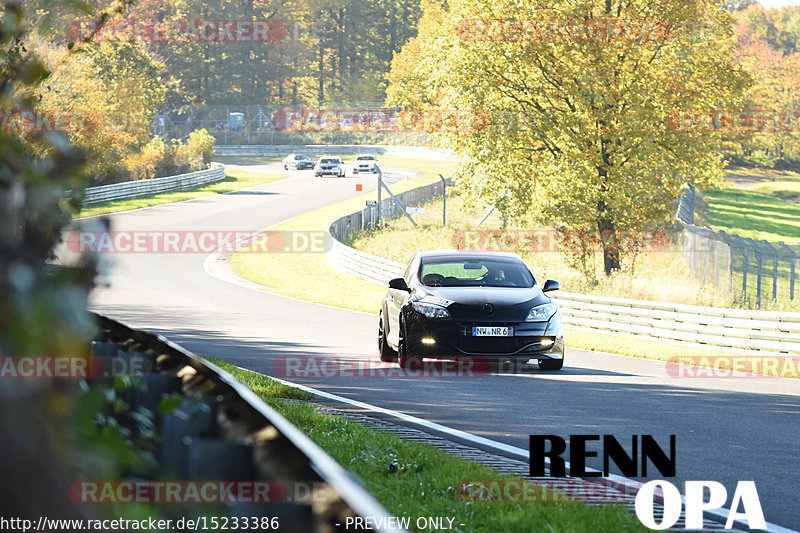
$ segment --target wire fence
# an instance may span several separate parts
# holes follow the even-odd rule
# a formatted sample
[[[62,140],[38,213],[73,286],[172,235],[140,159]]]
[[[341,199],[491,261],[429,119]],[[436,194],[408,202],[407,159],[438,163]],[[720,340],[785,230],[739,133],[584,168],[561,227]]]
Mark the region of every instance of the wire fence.
[[[299,106],[234,105],[190,106],[179,110],[162,112],[155,116],[152,123],[153,134],[166,139],[185,139],[191,131],[203,128],[213,135],[219,144],[230,145],[247,145],[252,144],[273,145],[334,144],[368,144],[426,146],[431,141],[424,131],[410,129],[400,123],[400,109],[387,107],[379,103],[333,103],[313,108]]]
[[[388,194],[381,199],[381,216],[385,220],[403,216],[403,210],[420,206],[435,198],[442,198],[444,183],[440,181],[401,193],[395,194],[395,197],[403,207],[401,208]],[[346,241],[354,232],[369,229],[374,229],[377,223],[377,201],[373,201],[371,205],[365,206],[362,210],[340,218],[334,221],[329,228],[330,233],[337,241]],[[448,187],[452,186],[454,181],[450,178],[446,178]]]
[[[679,201],[677,218],[684,228],[684,251],[687,262],[694,276],[719,287],[726,287],[730,294],[753,302],[759,307],[766,298],[775,301],[793,300],[800,296],[800,245],[751,239],[694,225],[695,190],[691,187],[683,193]]]

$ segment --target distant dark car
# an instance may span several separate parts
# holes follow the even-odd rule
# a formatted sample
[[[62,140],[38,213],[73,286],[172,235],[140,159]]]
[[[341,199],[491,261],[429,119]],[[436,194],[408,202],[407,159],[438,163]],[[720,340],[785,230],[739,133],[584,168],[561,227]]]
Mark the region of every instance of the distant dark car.
[[[296,170],[310,169],[314,168],[314,162],[309,156],[301,154],[291,154],[285,158],[284,157],[283,163],[284,169],[298,169]]]
[[[378,343],[381,360],[387,362],[397,358],[401,367],[408,368],[411,362],[425,358],[450,359],[479,356],[487,359],[520,363],[536,358],[542,370],[561,370],[564,360],[563,319],[558,306],[546,293],[560,288],[558,281],[548,279],[541,286],[521,258],[513,253],[440,251],[420,253],[411,260],[402,278],[392,279],[380,310]]]

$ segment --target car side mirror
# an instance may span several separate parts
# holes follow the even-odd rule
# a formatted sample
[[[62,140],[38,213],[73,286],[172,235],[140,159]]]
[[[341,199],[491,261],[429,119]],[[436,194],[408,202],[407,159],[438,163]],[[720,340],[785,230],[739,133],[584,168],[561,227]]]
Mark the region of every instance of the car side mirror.
[[[388,284],[389,288],[399,290],[410,292],[412,290],[408,286],[404,278],[400,277],[401,278],[395,278],[390,280]]]
[[[561,289],[560,288],[560,284],[557,280],[547,279],[544,284],[542,290],[542,292],[547,292],[557,290]]]

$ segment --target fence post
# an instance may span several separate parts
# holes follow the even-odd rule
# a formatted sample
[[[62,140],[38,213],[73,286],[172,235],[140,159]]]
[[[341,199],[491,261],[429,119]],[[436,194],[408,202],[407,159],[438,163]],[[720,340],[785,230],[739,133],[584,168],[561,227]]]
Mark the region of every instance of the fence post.
[[[757,288],[756,303],[757,307],[760,307],[761,303],[762,275],[762,265],[763,257],[761,253],[756,252],[757,256]]]
[[[735,261],[734,248],[729,242],[729,266],[728,270],[729,274],[729,294],[733,296],[733,272]]]
[[[778,267],[779,259],[776,253],[773,260],[773,284],[772,288],[773,292],[773,301],[777,301],[777,289],[778,271]]]
[[[742,290],[746,299],[747,296],[747,284],[748,264],[749,260],[747,247],[742,249],[743,259],[743,273]]]
[[[375,165],[378,175],[378,181],[377,204],[377,224],[381,224],[380,223],[382,216],[382,171],[376,163]]]
[[[446,179],[441,175],[443,174],[438,174],[441,179],[443,183],[443,226],[446,226],[446,203],[447,187],[447,183]]]

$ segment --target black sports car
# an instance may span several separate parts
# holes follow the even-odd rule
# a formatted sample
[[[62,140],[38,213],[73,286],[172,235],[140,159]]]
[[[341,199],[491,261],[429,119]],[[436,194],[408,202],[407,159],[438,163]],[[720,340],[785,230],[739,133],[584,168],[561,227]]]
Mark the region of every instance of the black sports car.
[[[439,251],[420,253],[411,260],[402,278],[392,279],[382,305],[379,318],[379,348],[381,360],[387,362],[398,359],[400,366],[406,368],[423,358],[454,359],[479,356],[492,360],[522,362],[537,358],[541,370],[560,370],[564,360],[563,327],[561,313],[556,303],[544,294],[560,288],[559,282],[547,279],[541,286],[521,258],[514,253]]]

